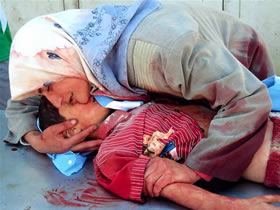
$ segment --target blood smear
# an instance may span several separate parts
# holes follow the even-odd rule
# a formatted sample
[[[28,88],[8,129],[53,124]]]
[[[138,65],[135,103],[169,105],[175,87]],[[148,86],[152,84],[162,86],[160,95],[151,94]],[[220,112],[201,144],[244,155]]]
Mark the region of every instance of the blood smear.
[[[87,207],[90,209],[100,207],[112,207],[112,204],[123,201],[123,200],[110,193],[105,190],[97,183],[95,179],[87,178],[84,180],[78,180],[79,183],[66,184],[60,188],[54,188],[50,190],[43,190],[43,195],[47,202],[51,204],[56,206],[79,207]]]

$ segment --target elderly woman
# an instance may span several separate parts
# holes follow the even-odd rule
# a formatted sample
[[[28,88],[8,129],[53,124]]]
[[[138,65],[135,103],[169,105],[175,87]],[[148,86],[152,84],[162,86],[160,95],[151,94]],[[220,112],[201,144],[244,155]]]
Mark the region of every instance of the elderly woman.
[[[196,171],[206,175],[232,181],[237,180],[248,166],[253,156],[262,144],[271,104],[267,89],[260,81],[275,73],[264,43],[260,36],[250,27],[239,20],[224,13],[201,6],[185,4],[164,4],[151,0],[140,0],[129,6],[104,6],[91,10],[72,10],[35,18],[21,28],[15,36],[11,51],[10,74],[12,99],[9,104],[7,110],[10,131],[6,140],[13,143],[30,143],[33,148],[40,152],[59,152],[97,149],[100,143],[93,141],[81,142],[94,128],[90,127],[69,139],[65,139],[60,135],[62,131],[70,128],[76,121],[70,121],[54,126],[41,134],[37,131],[35,117],[38,111],[38,97],[30,97],[40,94],[45,95],[57,108],[63,103],[86,103],[91,95],[103,94],[122,100],[146,100],[146,91],[167,94],[188,100],[201,102],[218,112],[211,122],[208,135],[193,149],[185,165],[178,166],[173,163],[168,167],[172,172],[168,173],[163,182],[158,183],[161,188],[176,180],[183,172],[192,174]],[[78,78],[80,83],[70,83],[62,88],[59,82],[66,78]],[[149,177],[149,186],[154,186],[158,180],[158,175]],[[199,178],[189,175],[188,183],[194,183]],[[78,93],[83,90],[87,93],[82,97]],[[156,164],[151,164],[157,171]],[[91,86],[86,86],[88,80]]]

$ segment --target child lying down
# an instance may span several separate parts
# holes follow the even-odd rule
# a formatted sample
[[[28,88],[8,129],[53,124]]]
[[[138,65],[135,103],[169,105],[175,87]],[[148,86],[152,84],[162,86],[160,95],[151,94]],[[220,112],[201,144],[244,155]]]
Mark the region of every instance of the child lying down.
[[[73,128],[63,135],[72,135],[93,124],[97,125],[98,129],[92,133],[91,137],[103,141],[94,161],[96,180],[105,188],[123,198],[140,202],[144,202],[147,195],[163,197],[181,205],[193,209],[279,209],[279,207],[273,206],[268,203],[280,202],[280,195],[267,195],[244,199],[232,198],[214,194],[196,186],[184,179],[168,185],[155,194],[151,195],[148,182],[150,174],[162,172],[159,177],[164,180],[164,176],[168,175],[168,161],[175,161],[179,164],[184,163],[193,148],[207,134],[210,123],[215,113],[207,108],[196,105],[182,106],[149,102],[129,112],[121,111],[113,111],[101,106],[94,99],[87,104],[66,104],[57,110],[48,102],[46,98],[42,97],[39,113],[40,126],[43,130],[52,124],[61,122],[67,119],[76,119],[80,122]],[[272,117],[268,125],[263,143],[243,175],[244,178],[270,186],[280,187],[279,172],[279,154],[280,132],[280,118]],[[193,175],[208,181],[213,178],[196,170]],[[52,119],[48,120],[49,113],[54,111]]]

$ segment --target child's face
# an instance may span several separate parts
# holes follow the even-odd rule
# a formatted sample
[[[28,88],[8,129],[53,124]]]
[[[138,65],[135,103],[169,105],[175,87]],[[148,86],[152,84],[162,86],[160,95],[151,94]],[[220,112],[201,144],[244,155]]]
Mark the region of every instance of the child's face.
[[[90,96],[89,91],[90,93],[90,86],[88,82],[82,79],[68,77],[70,78],[64,78],[63,80],[56,82],[44,87],[39,89],[39,93],[42,95],[46,96],[49,101],[57,108],[61,107],[64,104],[73,104],[77,103],[84,104],[88,102]]]
[[[91,125],[95,125],[99,126],[105,119],[109,114],[110,113],[110,109],[105,108],[101,106],[98,102],[93,99],[93,97],[90,97],[89,103],[83,104],[78,103],[74,104],[62,104],[59,108],[59,114],[68,120],[69,119],[76,119],[78,120],[78,124],[72,129],[68,132],[67,131],[67,136],[69,137],[80,132],[86,128]],[[96,131],[89,136],[90,137],[96,137]]]

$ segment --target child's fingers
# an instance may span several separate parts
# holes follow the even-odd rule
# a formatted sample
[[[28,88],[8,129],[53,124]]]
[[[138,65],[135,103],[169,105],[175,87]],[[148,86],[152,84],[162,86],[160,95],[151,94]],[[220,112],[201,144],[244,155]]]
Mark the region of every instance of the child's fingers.
[[[251,199],[254,199],[268,203],[271,203],[280,202],[280,195],[265,195],[261,196],[258,196]]]
[[[156,182],[154,185],[153,192],[153,193],[155,197],[159,197],[160,195],[161,190],[169,184],[170,184],[170,179],[169,179],[165,176],[161,176]]]

